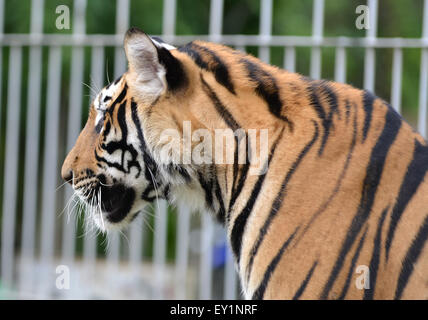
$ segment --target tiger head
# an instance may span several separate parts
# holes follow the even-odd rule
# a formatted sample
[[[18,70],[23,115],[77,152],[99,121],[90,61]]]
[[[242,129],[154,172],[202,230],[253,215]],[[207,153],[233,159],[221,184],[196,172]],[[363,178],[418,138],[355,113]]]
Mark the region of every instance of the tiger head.
[[[166,63],[180,65],[168,50],[168,46],[161,44],[136,29],[132,29],[127,32],[125,43],[126,53],[129,60],[129,70],[115,81],[102,89],[94,99],[91,105],[87,122],[76,143],[65,159],[62,169],[62,178],[72,184],[75,193],[89,206],[93,220],[98,227],[104,230],[127,225],[147,203],[153,201],[156,197],[165,198],[169,192],[169,187],[160,176],[159,167],[156,163],[146,139],[146,134],[143,127],[146,122],[147,113],[157,100],[165,99],[166,93],[173,91],[168,87]]]
[[[227,186],[220,186],[214,177],[220,174],[232,175],[227,166],[216,166],[204,163],[183,160],[186,150],[191,153],[197,143],[183,134],[186,124],[190,124],[193,132],[202,129],[210,135],[215,128],[228,128],[237,125],[222,107],[219,95],[234,95],[234,88],[229,81],[230,76],[218,61],[205,62],[210,54],[209,48],[201,48],[195,43],[190,45],[199,50],[199,55],[185,48],[178,50],[156,38],[152,38],[136,28],[131,28],[126,34],[124,44],[129,69],[118,79],[101,90],[91,104],[88,120],[75,145],[66,158],[62,168],[62,177],[72,185],[75,192],[91,209],[95,224],[103,230],[120,228],[126,225],[149,203],[159,197],[173,201],[177,199],[185,200],[186,204],[198,209],[208,209],[216,213],[220,220],[224,220],[225,210],[223,198],[228,192]],[[211,157],[215,145],[213,136],[213,143],[203,151],[203,158]],[[172,145],[173,134],[166,138],[165,132],[174,132],[179,134]],[[219,47],[232,57],[235,51],[219,45]],[[217,92],[213,87],[218,83],[222,84]],[[203,75],[202,71],[214,71]]]

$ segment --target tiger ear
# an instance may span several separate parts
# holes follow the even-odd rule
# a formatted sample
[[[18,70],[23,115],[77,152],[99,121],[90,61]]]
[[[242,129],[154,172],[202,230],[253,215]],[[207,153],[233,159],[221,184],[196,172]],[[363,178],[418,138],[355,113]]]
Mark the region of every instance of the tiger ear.
[[[127,59],[129,64],[129,68],[130,72],[135,74],[136,83],[141,93],[148,98],[156,99],[166,88],[166,83],[165,79],[166,71],[163,65],[159,62],[158,51],[155,45],[148,35],[138,28],[130,28],[125,35],[124,45]]]

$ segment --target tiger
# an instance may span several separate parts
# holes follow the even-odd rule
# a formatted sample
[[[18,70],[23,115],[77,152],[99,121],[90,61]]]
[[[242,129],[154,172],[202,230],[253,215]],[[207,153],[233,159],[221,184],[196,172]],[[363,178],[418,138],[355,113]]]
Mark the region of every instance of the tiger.
[[[61,172],[63,178],[89,207],[94,207],[93,222],[102,231],[125,228],[149,204],[161,198],[175,205],[183,203],[193,210],[207,212],[224,226],[245,299],[428,299],[428,144],[386,101],[367,90],[358,89],[350,85],[326,80],[317,80],[270,65],[253,56],[225,45],[196,40],[177,48],[135,27],[125,33],[124,46],[129,70],[100,91],[91,104],[88,119],[74,146],[65,159]],[[195,153],[204,139],[219,142],[230,142],[215,161],[184,160],[185,151]],[[217,147],[210,145],[200,152],[203,157],[214,158]],[[219,129],[232,133],[231,138],[214,134]],[[232,154],[232,162],[220,158],[227,152]],[[190,126],[196,136],[185,134],[185,128]],[[176,138],[164,134],[167,130],[175,132]]]

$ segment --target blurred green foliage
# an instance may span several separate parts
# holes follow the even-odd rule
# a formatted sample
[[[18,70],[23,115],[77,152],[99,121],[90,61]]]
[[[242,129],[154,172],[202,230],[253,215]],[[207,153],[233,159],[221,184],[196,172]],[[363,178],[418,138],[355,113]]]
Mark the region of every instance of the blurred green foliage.
[[[421,37],[422,23],[423,0],[380,0],[379,4],[378,37]],[[274,0],[272,31],[274,35],[290,35],[307,36],[312,34],[312,0]],[[355,27],[356,7],[367,2],[360,0],[325,0],[324,35],[331,37],[340,36],[365,37],[365,30],[359,30]],[[223,34],[257,34],[259,30],[260,0],[224,0]],[[417,114],[420,55],[420,49],[403,49],[402,105],[405,118],[414,124]],[[210,0],[177,0],[176,33],[180,35],[199,35],[208,33]],[[157,0],[131,0],[130,17],[130,24],[144,30],[150,34],[162,34],[163,1]],[[116,1],[96,0],[88,0],[86,19],[86,33],[91,34],[113,34],[115,30]],[[20,130],[19,197],[17,204],[17,226],[22,218],[22,199],[23,195],[26,121],[28,78],[28,50],[25,46],[23,50],[23,65]],[[0,47],[2,54],[0,74],[1,79],[0,110],[0,209],[2,211],[6,120],[7,113],[6,104],[8,85],[8,75],[9,47]],[[4,33],[28,33],[30,29],[31,0],[6,0]],[[67,151],[65,147],[65,132],[69,95],[71,47],[64,47],[62,59],[61,124],[62,132],[60,137],[58,169]],[[390,97],[392,49],[378,49],[376,53],[376,94],[388,101]],[[349,48],[347,52],[347,82],[358,87],[363,87],[364,53],[363,48]],[[55,9],[59,4],[69,6],[73,18],[73,0],[45,0],[43,32],[67,34],[72,32],[73,23],[70,30],[57,30],[55,26],[56,15]],[[43,159],[47,77],[48,48],[43,48],[42,77],[42,102],[39,163],[40,187],[42,184],[42,165]],[[335,52],[334,48],[322,48],[322,78],[333,79]],[[308,75],[310,62],[310,47],[298,47],[296,51],[296,72]],[[173,258],[175,238],[175,215],[171,209],[169,214],[168,233],[168,258]],[[105,48],[106,73],[105,82],[113,77],[114,48]],[[272,47],[271,52],[271,63],[283,67],[284,47]],[[91,61],[91,48],[85,48],[85,63],[84,82],[88,84],[92,81],[89,76]],[[82,99],[85,110],[82,117],[82,125],[84,124],[89,104],[89,89],[85,87]],[[151,255],[152,236],[147,241],[146,255]],[[82,238],[78,237],[76,245],[79,253],[82,249]],[[257,55],[257,47],[247,47],[248,52]],[[64,200],[57,203],[58,213],[65,206]],[[81,219],[79,219],[78,234],[84,233]],[[21,236],[17,231],[16,242],[18,247]],[[99,245],[98,254],[104,254],[103,246]],[[101,235],[98,242],[101,244],[105,239]],[[62,189],[60,189],[58,199],[62,199]],[[58,186],[62,183],[58,175]],[[153,225],[153,218],[148,219]],[[61,225],[59,217],[56,222]],[[39,216],[41,204],[39,200]]]

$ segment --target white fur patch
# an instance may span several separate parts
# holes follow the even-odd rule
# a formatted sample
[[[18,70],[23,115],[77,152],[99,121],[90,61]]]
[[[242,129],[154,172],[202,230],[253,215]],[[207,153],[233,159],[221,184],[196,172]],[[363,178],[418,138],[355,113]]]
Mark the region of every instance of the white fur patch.
[[[97,126],[99,122],[103,120],[104,116],[109,104],[110,104],[113,97],[116,93],[116,92],[121,86],[123,79],[122,77],[115,85],[115,83],[111,83],[111,85],[106,87],[101,90],[95,98],[94,101],[94,107],[97,112],[96,120],[95,122],[95,126]]]
[[[169,44],[162,42],[160,42],[151,37],[152,42],[158,47],[160,48],[164,48],[168,50],[173,50],[177,48]]]

